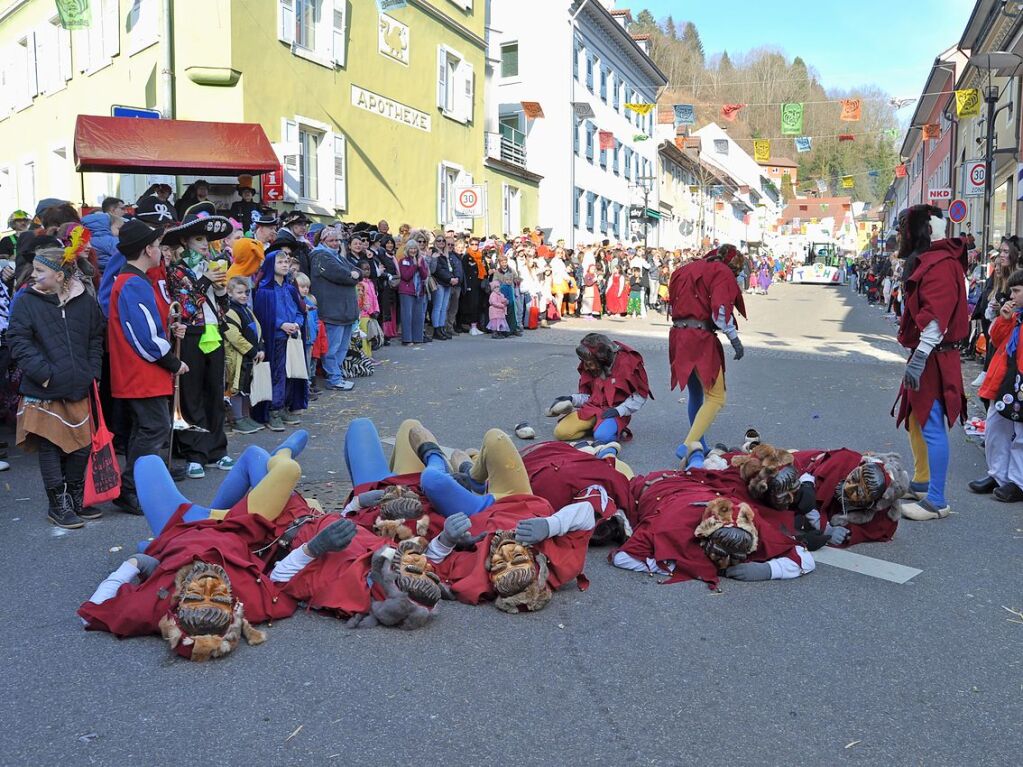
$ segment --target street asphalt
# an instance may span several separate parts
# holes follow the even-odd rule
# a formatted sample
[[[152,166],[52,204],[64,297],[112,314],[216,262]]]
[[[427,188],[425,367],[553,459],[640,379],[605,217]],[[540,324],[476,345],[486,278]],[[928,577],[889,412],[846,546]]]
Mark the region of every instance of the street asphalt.
[[[541,613],[511,616],[486,605],[443,604],[436,619],[422,631],[350,630],[333,618],[305,612],[270,626],[266,643],[202,665],[180,660],[156,637],[123,640],[83,630],[75,610],[148,532],[143,520],[107,510],[103,519],[66,533],[49,526],[35,458],[11,448],[11,470],[1,476],[0,642],[5,682],[0,765],[396,765],[400,764],[521,765],[1005,765],[1020,764],[1023,625],[1006,608],[1023,608],[1023,507],[969,494],[964,484],[984,472],[983,453],[954,429],[948,493],[954,514],[944,521],[901,524],[893,542],[856,547],[856,553],[923,570],[903,585],[824,564],[795,582],[723,583],[720,594],[697,582],[660,586],[658,579],[611,568],[602,549],[589,553],[589,591],[566,586]],[[554,396],[575,390],[575,345],[583,333],[600,328],[643,352],[655,397],[632,422],[636,437],[622,456],[639,472],[675,466],[674,450],[685,429],[680,393],[669,391],[665,319],[569,321],[510,340],[462,337],[417,348],[389,347],[378,355],[387,362],[349,393],[324,394],[305,418],[314,438],[302,458],[304,491],[332,509],[349,490],[340,452],[345,426],[353,417],[370,416],[386,438],[406,416],[422,419],[447,446],[478,446],[485,429],[529,421],[544,440],[554,425],[541,414]],[[749,425],[784,447],[898,450],[909,460],[908,441],[889,415],[903,367],[892,322],[846,288],[776,285],[768,296],[747,297],[750,320],[741,327],[748,355],[728,368],[728,401],[709,439],[736,445]],[[208,503],[222,474],[183,483],[187,496]],[[252,442],[271,447],[272,434],[230,439],[234,455]]]

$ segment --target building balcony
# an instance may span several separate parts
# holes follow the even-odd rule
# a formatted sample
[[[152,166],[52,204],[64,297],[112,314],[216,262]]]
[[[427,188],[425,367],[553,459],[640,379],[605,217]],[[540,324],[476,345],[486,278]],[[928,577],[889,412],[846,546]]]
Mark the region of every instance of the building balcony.
[[[485,134],[485,151],[486,155],[523,168],[526,168],[526,158],[525,135],[521,132],[507,125],[500,125],[500,133],[489,132]]]

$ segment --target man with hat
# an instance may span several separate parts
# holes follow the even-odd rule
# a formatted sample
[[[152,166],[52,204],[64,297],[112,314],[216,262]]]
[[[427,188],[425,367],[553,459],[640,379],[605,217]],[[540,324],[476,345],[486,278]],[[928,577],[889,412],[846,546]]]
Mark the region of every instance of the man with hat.
[[[28,213],[22,210],[16,210],[10,216],[7,223],[8,227],[14,231],[0,239],[0,258],[13,259],[15,255],[18,235],[27,230],[31,220]]]
[[[705,433],[725,403],[725,361],[723,347],[716,335],[718,330],[723,332],[733,347],[735,361],[743,357],[744,349],[737,332],[734,312],[738,311],[745,319],[745,308],[737,277],[746,259],[733,245],[724,244],[696,260],[676,270],[671,276],[669,284],[669,300],[673,327],[669,334],[669,359],[672,389],[685,386],[688,390],[688,414],[691,428],[676,452],[677,457],[684,459],[695,449],[706,451]]]
[[[300,271],[305,274],[310,275],[310,247],[306,237],[311,222],[302,211],[291,211],[282,215],[281,226],[277,234],[278,240],[289,241],[292,256],[298,261]]]
[[[253,238],[262,244],[265,248],[273,243],[277,238],[277,234],[279,221],[276,215],[272,210],[261,209],[253,214],[251,222]]]
[[[113,502],[126,513],[141,514],[135,487],[132,468],[139,457],[160,452],[169,435],[171,420],[167,399],[173,392],[173,376],[188,373],[189,367],[172,353],[167,331],[169,302],[145,273],[161,262],[160,240],[161,232],[136,218],[123,224],[118,237],[118,249],[126,257],[126,263],[120,270],[111,289],[107,330],[111,373],[110,383],[112,396],[123,401],[134,417],[126,448],[127,469],[122,478],[121,495]]]
[[[230,216],[242,224],[243,231],[251,231],[256,217],[260,212],[260,204],[254,201],[255,191],[251,184],[251,176],[239,177],[239,185],[235,188],[241,199],[232,203],[230,210]]]
[[[170,300],[180,305],[180,320],[186,328],[181,344],[181,356],[192,372],[180,380],[180,400],[181,414],[185,421],[206,431],[184,430],[176,440],[178,450],[188,463],[187,473],[190,478],[202,478],[206,468],[230,469],[234,462],[228,455],[223,401],[225,368],[225,350],[219,329],[228,307],[226,284],[228,263],[212,259],[209,242],[224,238],[234,230],[228,219],[215,215],[213,204],[205,201],[189,208],[181,224],[168,228],[163,237],[164,244],[183,248],[178,260],[167,267],[167,286]]]

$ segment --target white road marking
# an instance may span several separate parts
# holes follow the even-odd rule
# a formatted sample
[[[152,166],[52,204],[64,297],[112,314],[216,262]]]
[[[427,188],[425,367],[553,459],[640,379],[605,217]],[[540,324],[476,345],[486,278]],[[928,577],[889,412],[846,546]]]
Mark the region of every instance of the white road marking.
[[[904,584],[922,572],[922,570],[855,553],[849,550],[826,547],[813,552],[813,556],[816,562],[827,564],[842,569],[862,574],[900,584]]]

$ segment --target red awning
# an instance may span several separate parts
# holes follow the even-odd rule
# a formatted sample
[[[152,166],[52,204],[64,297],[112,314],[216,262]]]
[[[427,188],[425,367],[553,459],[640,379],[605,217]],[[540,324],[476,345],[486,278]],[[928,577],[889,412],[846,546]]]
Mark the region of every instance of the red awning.
[[[277,170],[279,161],[261,126],[254,123],[227,123],[78,115],[76,123],[74,145],[76,169],[81,172],[112,172],[221,175],[258,174]]]

